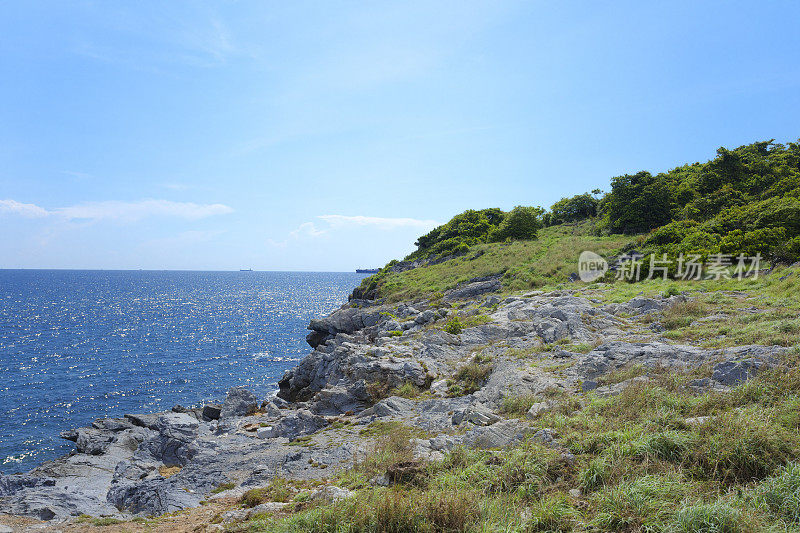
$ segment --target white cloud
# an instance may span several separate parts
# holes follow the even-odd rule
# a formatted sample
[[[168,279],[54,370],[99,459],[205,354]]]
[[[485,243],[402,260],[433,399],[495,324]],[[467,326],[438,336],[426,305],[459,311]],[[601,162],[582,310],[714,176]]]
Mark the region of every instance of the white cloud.
[[[110,201],[86,203],[73,206],[56,209],[52,212],[69,220],[117,220],[134,221],[153,216],[160,216],[175,217],[193,220],[215,215],[227,214],[233,212],[232,208],[222,204],[198,204],[186,202],[176,202],[165,200],[143,200],[136,202],[128,202]]]
[[[173,217],[194,220],[211,216],[232,213],[233,209],[223,204],[198,204],[187,202],[176,202],[165,200],[148,199],[134,202],[109,201],[97,202],[91,202],[48,210],[34,204],[25,204],[10,200],[0,200],[0,214],[5,213],[29,217],[55,217],[66,220],[91,221],[104,220],[135,221],[150,217]]]
[[[0,200],[0,214],[6,214],[17,215],[29,218],[38,218],[45,217],[49,215],[48,211],[34,204],[21,203],[10,199],[5,200]]]
[[[374,226],[383,229],[392,229],[405,227],[422,228],[432,228],[441,224],[434,220],[423,220],[411,218],[391,218],[360,216],[330,215],[322,215],[317,217],[330,224],[333,228],[356,225],[359,226]]]
[[[296,238],[302,236],[318,237],[326,233],[328,231],[324,229],[318,229],[313,222],[305,222],[296,229],[290,232],[290,236]]]
[[[271,247],[285,248],[290,240],[297,240],[304,237],[313,238],[320,237],[338,229],[350,227],[373,227],[383,230],[392,230],[402,228],[415,228],[419,230],[429,230],[441,224],[434,220],[423,220],[411,218],[391,218],[362,216],[330,215],[321,215],[316,217],[327,223],[328,227],[319,228],[314,222],[305,222],[289,233],[287,239],[280,241],[267,238],[267,242]]]

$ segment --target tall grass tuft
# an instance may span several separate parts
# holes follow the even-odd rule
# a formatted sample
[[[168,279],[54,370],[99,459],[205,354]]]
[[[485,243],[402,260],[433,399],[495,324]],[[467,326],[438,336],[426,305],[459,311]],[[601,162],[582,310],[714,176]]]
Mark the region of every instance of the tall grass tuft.
[[[677,533],[741,533],[747,530],[744,524],[744,520],[740,511],[724,502],[717,502],[710,504],[702,504],[686,506],[676,512],[673,523],[673,530]]]

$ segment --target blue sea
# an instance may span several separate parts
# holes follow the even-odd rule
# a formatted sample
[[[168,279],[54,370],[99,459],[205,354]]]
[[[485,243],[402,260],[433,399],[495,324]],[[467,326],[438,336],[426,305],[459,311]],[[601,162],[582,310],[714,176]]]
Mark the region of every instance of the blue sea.
[[[22,472],[70,451],[75,445],[59,438],[60,431],[90,424],[95,418],[168,410],[177,404],[190,406],[223,399],[228,388],[243,385],[265,396],[277,389],[277,380],[310,350],[304,339],[309,319],[326,314],[342,304],[364,276],[352,273],[128,271],[0,270],[0,473]]]

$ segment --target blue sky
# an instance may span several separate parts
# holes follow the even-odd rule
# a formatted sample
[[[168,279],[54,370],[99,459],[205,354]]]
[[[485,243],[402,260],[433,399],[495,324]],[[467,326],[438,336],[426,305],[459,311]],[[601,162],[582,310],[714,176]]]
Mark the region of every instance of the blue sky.
[[[467,208],[549,205],[564,196],[607,187],[612,176],[644,169],[657,171],[713,157],[716,148],[773,138],[785,143],[800,138],[799,4],[795,2],[426,2],[109,2],[29,1],[0,4],[0,268],[87,268],[345,270],[382,265],[411,251],[416,237]]]

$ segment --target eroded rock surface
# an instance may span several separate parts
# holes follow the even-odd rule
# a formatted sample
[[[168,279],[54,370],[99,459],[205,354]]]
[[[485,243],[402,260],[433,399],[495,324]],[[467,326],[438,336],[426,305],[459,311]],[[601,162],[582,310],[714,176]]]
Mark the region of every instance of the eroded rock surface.
[[[233,483],[240,490],[267,485],[274,476],[298,479],[326,478],[370,451],[370,440],[359,431],[375,421],[395,421],[416,427],[431,436],[413,441],[417,461],[436,460],[458,445],[501,448],[528,437],[557,448],[557,432],[537,425],[537,419],[556,404],[547,398],[556,394],[618,394],[627,387],[648,381],[647,372],[666,369],[685,370],[706,365],[712,371],[689,385],[697,390],[724,390],[778,363],[784,348],[751,346],[714,350],[672,344],[644,322],[631,319],[659,312],[685,297],[654,299],[637,297],[624,304],[608,304],[564,292],[536,293],[502,299],[491,293],[499,288],[498,278],[471,281],[444,296],[445,304],[421,301],[343,308],[310,323],[309,341],[314,350],[281,378],[277,398],[260,398],[243,388],[232,389],[223,404],[174,409],[170,413],[138,414],[95,421],[90,427],[64,431],[63,437],[76,443],[74,452],[23,475],[0,476],[0,512],[27,515],[51,521],[84,514],[99,516],[156,515],[198,505],[222,484]],[[503,404],[519,396],[541,397],[519,420],[503,413]],[[457,373],[469,363],[486,371],[476,390],[461,388]],[[447,320],[454,312],[475,323],[457,334],[444,331]],[[607,383],[602,377],[634,366],[646,374]],[[398,390],[429,390],[422,401],[398,396]],[[348,497],[337,492],[318,496],[333,499]]]

